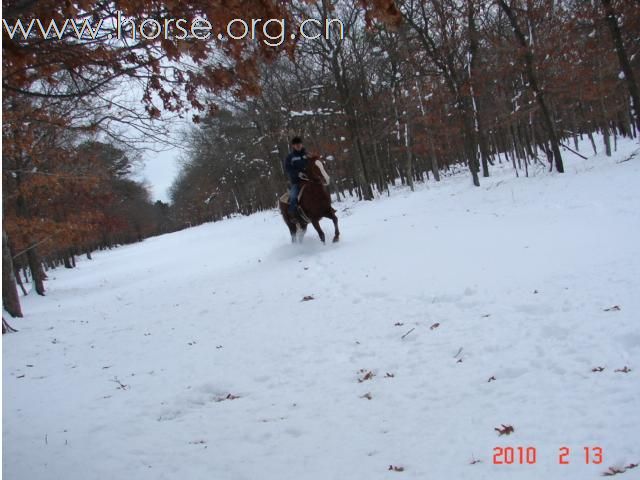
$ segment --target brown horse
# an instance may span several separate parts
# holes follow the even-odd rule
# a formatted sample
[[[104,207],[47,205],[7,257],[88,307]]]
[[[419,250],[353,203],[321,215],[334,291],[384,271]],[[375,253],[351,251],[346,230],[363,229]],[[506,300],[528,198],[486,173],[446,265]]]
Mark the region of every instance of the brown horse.
[[[288,211],[288,194],[283,195],[279,201],[279,206],[282,216],[290,231],[292,243],[302,242],[307,227],[309,222],[313,225],[323,243],[325,242],[325,235],[319,224],[320,218],[328,218],[332,220],[335,228],[333,242],[338,242],[340,233],[338,226],[338,220],[335,214],[336,210],[332,208],[330,195],[326,188],[330,181],[323,164],[317,155],[309,156],[305,173],[307,180],[301,181],[301,193],[299,205],[304,215],[298,231],[296,224],[296,219],[291,217]]]

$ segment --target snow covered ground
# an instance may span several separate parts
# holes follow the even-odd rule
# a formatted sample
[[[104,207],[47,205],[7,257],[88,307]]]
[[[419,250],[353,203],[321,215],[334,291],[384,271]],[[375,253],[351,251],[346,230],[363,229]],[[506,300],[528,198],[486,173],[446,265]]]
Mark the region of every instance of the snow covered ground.
[[[467,173],[418,187],[416,194],[403,189],[372,202],[338,204],[342,243],[322,245],[311,228],[303,245],[290,245],[288,231],[275,211],[206,225],[96,255],[74,270],[51,271],[47,298],[25,297],[26,318],[11,321],[20,332],[3,337],[3,462],[5,478],[30,480],[151,479],[350,479],[595,479],[612,466],[621,469],[640,462],[640,156],[621,162],[640,149],[639,143],[621,142],[613,159],[601,155],[584,160],[567,154],[565,175],[536,170],[532,178],[514,178],[511,168],[499,169],[479,189],[471,186]],[[494,465],[494,447],[516,448],[515,465]],[[536,448],[535,464],[519,464],[518,446]],[[640,467],[621,473],[621,479],[640,478]],[[570,449],[566,465],[558,464],[562,446]],[[514,426],[513,434],[498,436],[501,425]],[[603,456],[601,464],[586,463],[584,447],[590,447],[591,463]],[[322,223],[331,238],[331,222]]]

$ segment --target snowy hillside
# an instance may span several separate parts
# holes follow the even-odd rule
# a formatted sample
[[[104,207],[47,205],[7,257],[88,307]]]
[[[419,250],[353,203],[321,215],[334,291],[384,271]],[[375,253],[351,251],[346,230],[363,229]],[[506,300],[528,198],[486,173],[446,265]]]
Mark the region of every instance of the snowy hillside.
[[[626,141],[611,160],[601,155],[584,160],[568,155],[565,175],[536,171],[533,178],[516,178],[507,167],[475,189],[466,174],[419,186],[415,194],[403,189],[372,202],[338,204],[342,243],[322,245],[311,228],[303,245],[291,245],[286,227],[276,211],[210,224],[95,255],[76,269],[51,271],[47,298],[24,297],[25,318],[11,322],[20,332],[3,337],[3,465],[5,478],[30,480],[151,479],[275,479],[595,479],[614,466],[623,480],[640,476],[640,445],[640,145]],[[515,464],[494,465],[494,447],[514,447]],[[536,448],[535,464],[519,464],[519,446]],[[570,449],[565,466],[559,463],[562,446]],[[505,425],[514,427],[510,436],[497,434]],[[330,236],[331,222],[322,223]]]

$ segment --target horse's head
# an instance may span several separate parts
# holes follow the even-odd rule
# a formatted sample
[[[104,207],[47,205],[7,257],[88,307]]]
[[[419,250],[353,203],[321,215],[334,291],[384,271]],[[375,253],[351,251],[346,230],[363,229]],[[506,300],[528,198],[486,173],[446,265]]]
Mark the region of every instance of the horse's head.
[[[328,186],[330,182],[330,178],[326,171],[323,163],[318,155],[313,155],[308,158],[308,162],[306,172],[310,180]]]

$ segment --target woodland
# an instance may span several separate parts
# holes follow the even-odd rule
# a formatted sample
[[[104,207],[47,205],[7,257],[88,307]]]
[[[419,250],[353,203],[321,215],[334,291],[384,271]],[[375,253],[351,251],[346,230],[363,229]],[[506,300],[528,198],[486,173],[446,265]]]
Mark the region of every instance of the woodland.
[[[564,169],[561,147],[578,152],[579,139],[588,139],[591,150],[611,155],[621,137],[637,137],[640,126],[640,2],[620,0],[378,0],[367,2],[319,0],[280,2],[271,0],[193,1],[188,2],[129,0],[111,2],[3,0],[3,19],[10,24],[18,19],[114,19],[120,10],[133,18],[207,18],[217,25],[235,18],[285,18],[294,25],[305,19],[341,18],[345,38],[291,39],[276,48],[259,41],[176,39],[114,41],[111,29],[105,27],[95,39],[44,39],[36,34],[12,39],[3,27],[2,63],[3,307],[10,316],[21,317],[20,294],[45,295],[47,272],[56,267],[74,268],[78,256],[209,222],[274,208],[287,183],[281,167],[293,135],[303,136],[307,150],[321,155],[333,180],[331,190],[338,202],[348,196],[367,202],[401,184],[411,189],[419,182],[438,182],[463,169],[478,187],[496,164],[508,163],[516,176],[528,176],[530,168],[540,165],[561,175]],[[186,118],[191,124],[180,131],[181,171],[170,189],[170,202],[154,201],[147,186],[131,175],[144,153],[143,139],[162,145],[173,125],[167,118]],[[3,330],[11,328],[3,316]]]

